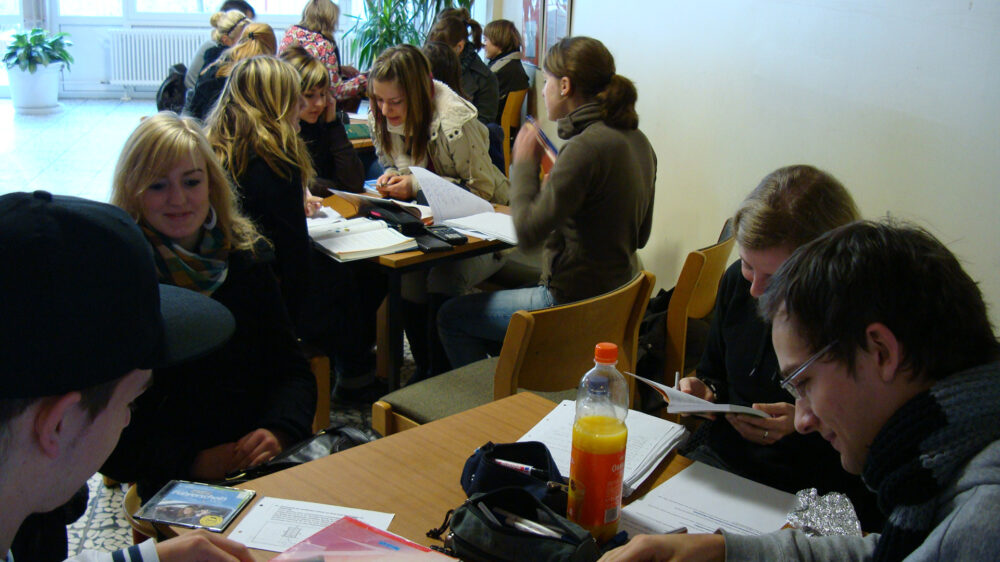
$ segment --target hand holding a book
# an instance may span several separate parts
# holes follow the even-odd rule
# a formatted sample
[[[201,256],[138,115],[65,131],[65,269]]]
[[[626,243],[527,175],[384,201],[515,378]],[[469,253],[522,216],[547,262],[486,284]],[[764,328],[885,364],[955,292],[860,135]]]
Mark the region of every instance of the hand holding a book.
[[[725,540],[722,534],[694,534],[675,533],[656,535],[640,535],[633,538],[625,545],[609,551],[598,562],[647,562],[701,560],[725,560]]]
[[[198,530],[159,543],[156,547],[157,554],[161,562],[250,562],[254,560],[246,546],[219,535],[202,530]]]
[[[753,404],[753,408],[767,413],[771,417],[763,418],[740,414],[727,414],[726,419],[743,438],[755,443],[769,446],[795,431],[794,424],[795,407],[791,404],[782,402],[777,403]]]
[[[685,393],[710,402],[715,402],[716,398],[713,392],[701,379],[692,376],[680,379],[678,383],[678,390]],[[698,414],[708,419],[714,420],[716,416],[710,413]]]

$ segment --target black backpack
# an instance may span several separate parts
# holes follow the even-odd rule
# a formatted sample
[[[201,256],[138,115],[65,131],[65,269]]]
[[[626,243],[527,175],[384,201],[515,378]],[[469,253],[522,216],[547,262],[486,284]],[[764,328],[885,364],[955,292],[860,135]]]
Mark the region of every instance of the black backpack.
[[[184,64],[179,63],[170,67],[168,71],[168,75],[159,88],[156,95],[157,111],[163,111],[168,110],[179,114],[182,110],[185,102],[186,88],[184,81],[187,69]]]

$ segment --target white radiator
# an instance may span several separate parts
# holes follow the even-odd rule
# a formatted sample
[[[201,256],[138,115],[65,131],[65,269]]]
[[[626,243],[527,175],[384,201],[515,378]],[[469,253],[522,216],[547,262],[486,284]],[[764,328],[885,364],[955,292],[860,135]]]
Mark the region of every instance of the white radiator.
[[[202,43],[209,39],[210,35],[209,31],[204,29],[111,29],[111,84],[129,86],[159,86],[166,77],[169,67],[177,63],[188,64]]]

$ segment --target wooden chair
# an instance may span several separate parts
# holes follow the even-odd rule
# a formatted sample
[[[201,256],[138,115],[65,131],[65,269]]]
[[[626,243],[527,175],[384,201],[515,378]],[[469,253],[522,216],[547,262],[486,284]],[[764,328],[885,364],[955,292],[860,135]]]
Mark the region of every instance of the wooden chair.
[[[150,538],[158,541],[168,539],[177,535],[166,526],[157,526],[150,522],[137,519],[133,516],[139,509],[142,503],[137,493],[135,484],[131,484],[127,490],[123,499],[122,508],[125,517],[132,529],[133,544],[139,544]]]
[[[395,433],[514,394],[521,389],[530,390],[554,400],[573,398],[581,376],[593,366],[594,345],[605,340],[619,345],[618,370],[634,371],[638,341],[638,329],[655,281],[653,274],[644,271],[623,287],[596,297],[560,306],[530,312],[518,310],[511,319],[499,356],[477,362],[403,388],[387,395],[373,405],[372,427],[382,435]],[[634,395],[634,382],[629,376],[630,395]]]
[[[714,245],[689,253],[680,274],[667,310],[666,323],[666,347],[664,380],[672,384],[675,373],[679,373],[682,377],[686,375],[685,357],[688,341],[688,327],[690,319],[700,319],[706,317],[714,308],[720,280],[727,267],[730,254],[735,241],[727,222],[719,241]]]
[[[317,385],[317,403],[312,426],[313,434],[328,427],[330,423],[331,395],[330,368],[330,362],[328,357],[324,355],[314,355],[309,357],[310,368],[316,379]]]
[[[500,125],[503,131],[503,150],[505,167],[504,172],[509,178],[509,170],[512,158],[511,153],[511,135],[512,129],[520,126],[521,120],[521,109],[528,90],[521,90],[513,91],[509,93],[501,116]]]

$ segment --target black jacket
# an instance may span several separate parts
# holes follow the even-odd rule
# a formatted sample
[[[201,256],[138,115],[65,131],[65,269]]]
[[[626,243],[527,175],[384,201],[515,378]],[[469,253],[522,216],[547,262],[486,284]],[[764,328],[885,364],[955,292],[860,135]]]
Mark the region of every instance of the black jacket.
[[[300,120],[300,135],[305,142],[317,173],[316,184],[323,187],[358,193],[363,192],[363,188],[365,172],[362,164],[348,137],[343,124],[336,120],[327,124],[321,116],[314,125]],[[314,188],[314,194],[321,196],[328,195],[318,191]]]
[[[471,45],[467,45],[460,55],[460,60],[462,69],[461,84],[467,98],[476,106],[478,113],[478,119],[485,124],[492,122],[498,112],[499,94],[499,88],[496,76],[485,64]]]
[[[736,261],[726,271],[720,283],[715,310],[705,351],[697,368],[697,376],[714,384],[718,391],[716,402],[750,406],[754,403],[794,403],[794,399],[779,386],[780,374],[769,327],[757,314],[756,301],[750,294],[750,283],[741,275],[741,261]],[[853,501],[867,529],[875,530],[881,526],[874,498],[858,477],[848,474],[842,467],[838,452],[817,433],[803,434],[793,433],[769,446],[759,445],[746,440],[726,421],[720,417],[698,430],[713,451],[726,463],[743,476],[764,484],[793,493],[805,488],[816,487],[821,494],[833,491],[845,492]]]
[[[188,92],[183,111],[183,115],[188,115],[204,121],[221,95],[228,77],[217,75],[218,65],[213,65],[205,68],[199,76],[194,88]]]
[[[301,186],[300,172],[296,169],[290,178],[282,179],[262,158],[254,157],[246,171],[237,178],[238,189],[242,197],[242,210],[258,227],[261,233],[273,243],[276,260],[274,268],[280,283],[281,293],[294,325],[298,323],[310,281],[310,256],[311,242],[307,230],[303,194]]]
[[[519,57],[508,60],[503,64],[498,63],[515,53],[504,53],[494,58],[489,60],[489,68],[494,72],[498,82],[499,94],[498,110],[496,116],[496,122],[500,123],[507,99],[510,92],[528,89],[529,85],[529,79]]]
[[[200,451],[224,443],[233,442],[257,428],[281,431],[295,442],[309,435],[316,402],[315,380],[301,351],[280,296],[271,265],[273,254],[266,248],[255,256],[245,251],[232,253],[227,279],[211,297],[231,310],[236,320],[236,331],[228,343],[204,357],[175,366],[154,371],[153,385],[137,400],[131,422],[123,432],[117,447],[101,469],[102,473],[120,481],[137,481],[139,496],[146,500],[170,479],[191,479],[189,471],[195,457]]]

